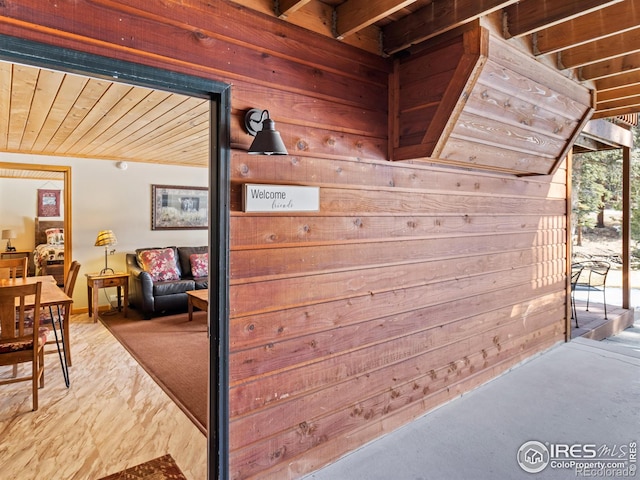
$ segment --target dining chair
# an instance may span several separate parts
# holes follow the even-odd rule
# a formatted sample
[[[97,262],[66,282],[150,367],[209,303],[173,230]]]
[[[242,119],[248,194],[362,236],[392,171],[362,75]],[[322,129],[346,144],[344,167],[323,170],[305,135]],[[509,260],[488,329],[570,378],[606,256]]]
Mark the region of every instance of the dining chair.
[[[0,279],[12,279],[25,277],[27,274],[28,257],[24,257],[20,258],[0,259]],[[18,371],[18,364],[13,364],[13,378],[17,377]]]
[[[23,258],[18,258],[0,259],[0,278],[6,278],[4,279],[15,278],[21,278],[27,276],[28,270],[28,257],[21,257]]]
[[[67,364],[71,367],[71,360],[68,333],[69,330],[67,325],[69,312],[66,311],[64,306],[54,305],[49,307],[47,312],[44,308],[41,318],[41,323],[47,324],[52,322],[54,328],[55,340],[48,340],[47,345],[55,344],[58,346],[57,330],[55,330],[55,323],[58,322],[62,342]],[[63,290],[66,295],[72,297],[78,275],[81,265],[78,261],[72,261],[65,279]],[[57,353],[58,349],[46,351],[44,353]]]
[[[5,286],[0,287],[0,366],[15,366],[19,364],[32,362],[31,375],[17,376],[0,380],[0,385],[4,385],[24,381],[32,381],[32,402],[34,411],[38,409],[38,388],[44,387],[44,347],[47,336],[47,328],[40,326],[38,316],[32,319],[27,327],[27,310],[34,308],[39,312],[42,282],[37,282],[32,284]],[[33,296],[33,300],[26,301],[28,296]]]
[[[50,325],[54,338],[46,340],[46,345],[55,345],[55,348],[45,349],[44,354],[58,354],[60,359],[65,384],[68,388],[70,383],[68,367],[72,365],[71,358],[68,318],[70,314],[66,309],[66,305],[56,305],[54,304],[40,309],[39,321],[41,325]],[[65,279],[63,290],[68,297],[72,297],[79,271],[81,266],[78,261],[73,261],[71,264]]]

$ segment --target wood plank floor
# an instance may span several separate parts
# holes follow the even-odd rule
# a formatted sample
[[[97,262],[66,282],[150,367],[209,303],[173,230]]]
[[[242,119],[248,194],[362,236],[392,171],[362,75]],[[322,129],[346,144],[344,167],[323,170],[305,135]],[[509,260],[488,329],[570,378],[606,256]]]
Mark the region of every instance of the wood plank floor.
[[[47,355],[45,362],[45,387],[39,390],[39,411],[31,412],[31,383],[27,382],[0,386],[0,476],[3,480],[14,479],[84,480],[95,479],[170,453],[189,480],[205,479],[207,474],[207,439],[137,363],[100,322],[94,323],[85,314],[73,315],[70,324],[73,365],[70,369],[71,384],[69,389],[65,388],[58,355]],[[0,379],[10,375],[11,367],[0,367]]]

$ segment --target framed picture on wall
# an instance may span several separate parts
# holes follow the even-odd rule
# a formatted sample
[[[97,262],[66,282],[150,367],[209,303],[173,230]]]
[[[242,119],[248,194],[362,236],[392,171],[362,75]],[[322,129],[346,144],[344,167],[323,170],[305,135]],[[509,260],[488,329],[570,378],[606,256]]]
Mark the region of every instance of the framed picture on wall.
[[[38,189],[37,192],[38,197],[37,202],[37,217],[60,217],[60,190]]]
[[[208,229],[208,187],[173,186],[165,185],[152,185],[152,230],[200,229]]]

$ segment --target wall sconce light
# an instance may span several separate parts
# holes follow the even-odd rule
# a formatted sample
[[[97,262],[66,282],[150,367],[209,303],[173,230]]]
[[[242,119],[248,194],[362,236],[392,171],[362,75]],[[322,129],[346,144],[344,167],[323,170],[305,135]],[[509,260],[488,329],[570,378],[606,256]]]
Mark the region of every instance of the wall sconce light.
[[[270,119],[268,110],[250,109],[245,116],[245,127],[248,133],[255,137],[248,151],[249,154],[268,155],[287,155],[288,153],[279,132],[275,130],[275,122]]]

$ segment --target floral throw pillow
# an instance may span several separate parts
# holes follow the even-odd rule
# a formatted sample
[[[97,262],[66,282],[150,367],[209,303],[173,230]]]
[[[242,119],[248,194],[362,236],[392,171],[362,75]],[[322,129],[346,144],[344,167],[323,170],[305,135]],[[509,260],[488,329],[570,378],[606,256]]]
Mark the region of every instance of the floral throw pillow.
[[[47,240],[47,244],[52,245],[64,245],[64,230],[61,228],[50,228],[45,230],[46,238]]]
[[[173,248],[158,249],[146,250],[139,252],[138,259],[143,269],[151,275],[154,281],[165,281],[178,280],[180,277]]]
[[[193,254],[189,257],[190,261],[192,274],[194,278],[208,277],[208,253],[203,253],[201,254]]]

